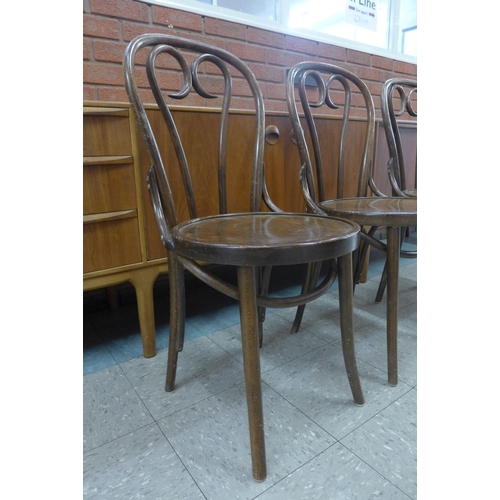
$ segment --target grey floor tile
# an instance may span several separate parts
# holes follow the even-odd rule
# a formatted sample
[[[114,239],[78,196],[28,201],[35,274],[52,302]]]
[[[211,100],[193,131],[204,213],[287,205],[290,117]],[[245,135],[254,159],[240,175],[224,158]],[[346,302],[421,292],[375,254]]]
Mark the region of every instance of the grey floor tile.
[[[260,351],[261,373],[265,372],[300,356],[325,344],[326,341],[306,331],[295,334],[290,334],[291,323],[280,316],[272,313],[267,313],[263,329],[263,344]],[[232,356],[243,364],[241,333],[241,328],[239,324],[235,326],[213,333],[209,337]]]
[[[83,328],[83,373],[84,375],[116,365],[116,361],[107,347],[103,339],[92,322],[87,318],[85,318]]]
[[[306,305],[299,332],[306,330],[327,341],[332,341],[340,339],[341,335],[340,328],[340,317],[338,297],[338,291],[334,291],[328,293]],[[353,319],[354,329],[360,328],[374,321],[378,320],[380,316],[364,310],[355,306],[353,313]],[[287,320],[291,329],[296,313],[296,308],[281,309],[275,312]]]
[[[104,343],[85,347],[83,354],[83,374],[86,375],[116,365],[116,361],[107,347]]]
[[[387,326],[385,318],[360,329],[355,332],[356,351],[357,359],[371,364],[386,373],[388,372],[387,365]],[[398,356],[398,380],[402,381],[411,386],[417,385],[417,333],[415,329],[406,327],[401,322],[398,326],[398,344],[397,348]]]
[[[354,451],[358,457],[378,471],[386,478],[412,498],[417,498],[417,403],[416,390],[412,389],[369,421],[344,438],[342,442],[346,447]]]
[[[104,324],[97,327],[99,333],[106,341],[106,345],[118,364],[119,363],[143,355],[143,351],[138,318],[127,319],[121,317],[119,321]]]
[[[264,425],[266,438],[267,478],[264,482],[256,482],[252,477],[246,400],[244,383],[157,422],[208,500],[223,500],[252,499],[259,494],[333,444],[335,440],[271,389],[263,384]]]
[[[83,447],[84,451],[90,450],[153,422],[153,419],[119,366],[114,366],[85,376],[83,382]]]
[[[332,446],[305,465],[294,472],[259,496],[257,500],[289,500],[293,499],[308,500],[369,500],[381,498],[388,500],[409,500],[408,496],[401,491],[352,453],[338,443]]]
[[[411,328],[417,331],[417,302],[416,302],[398,310],[398,321],[400,326],[407,328]]]
[[[404,278],[412,280],[416,283],[417,279],[417,261],[415,260],[410,260],[408,264],[405,266],[400,267],[399,277]]]
[[[263,380],[306,415],[337,439],[342,438],[386,407],[408,390],[409,386],[401,382],[395,387],[388,386],[386,373],[358,359],[358,369],[365,398],[365,404],[362,408],[354,403],[346,373],[341,349],[333,344],[329,344],[261,375]]]
[[[377,277],[370,279],[365,283],[356,285],[354,295],[354,307],[362,310],[366,313],[374,314],[383,317],[387,317],[387,288],[381,302],[375,301],[380,281],[380,276]],[[416,281],[400,275],[399,282],[399,295],[398,300],[400,309],[405,307],[417,301],[416,286]]]
[[[167,349],[159,351],[155,357],[146,359],[142,357],[124,363],[120,365],[148,409],[156,420],[162,418],[227,389],[243,381],[244,377],[243,366],[235,359],[206,336],[185,343],[183,351],[179,352],[175,390],[169,393],[165,392],[165,374],[167,362]]]
[[[203,500],[204,498],[200,491],[157,425],[153,424],[145,427],[85,454],[83,462],[83,498],[88,500],[143,499],[185,500]]]
[[[195,297],[190,297],[186,305],[186,313],[188,321],[204,334],[208,334],[240,323],[239,305],[237,301],[218,292],[212,291],[210,296],[206,295],[195,301]]]

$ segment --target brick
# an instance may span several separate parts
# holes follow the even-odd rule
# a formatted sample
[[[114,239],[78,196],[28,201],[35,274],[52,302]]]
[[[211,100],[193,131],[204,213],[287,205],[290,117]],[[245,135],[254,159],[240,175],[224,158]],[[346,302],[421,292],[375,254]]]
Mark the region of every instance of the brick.
[[[283,68],[274,67],[261,64],[253,63],[249,63],[248,65],[258,81],[269,81],[274,82],[281,83],[285,82],[285,69]]]
[[[101,84],[123,86],[124,84],[124,80],[121,65],[116,65],[97,63],[83,63],[83,82],[86,83]]]
[[[318,56],[325,57],[329,59],[333,59],[337,61],[346,61],[346,48],[336,46],[320,42],[318,44]]]
[[[355,108],[351,109],[351,113],[350,116],[358,118],[365,118],[366,120],[367,114],[366,109],[360,108]]]
[[[394,61],[394,71],[400,73],[404,75],[409,75],[416,76],[417,72],[417,68],[416,65],[407,62],[399,61]]]
[[[286,101],[272,100],[267,99],[266,101],[265,99],[265,108],[266,112],[285,112],[289,111],[287,110]]]
[[[360,92],[353,92],[352,97],[352,105],[358,108],[365,108],[366,110],[366,106],[364,98]],[[372,94],[372,99],[374,102],[373,96]]]
[[[238,79],[233,79],[233,95],[235,96],[252,97],[252,93],[250,88],[246,80]],[[262,87],[259,82],[258,82],[261,89],[262,91]]]
[[[143,103],[148,104],[155,104],[156,102],[152,93],[150,90],[139,89],[139,95]],[[127,95],[127,99],[128,101],[128,97]]]
[[[116,62],[121,63],[123,60],[124,52],[127,44],[122,43],[108,42],[95,40],[94,43],[94,56],[96,61]]]
[[[284,101],[286,98],[286,85],[284,84],[277,84],[267,83],[266,86],[266,90],[267,90],[266,94],[268,99],[280,99]]]
[[[222,76],[213,76],[209,75],[201,74],[199,79],[202,89],[206,92],[219,96],[223,95],[224,91],[224,80]]]
[[[289,68],[300,62],[304,61],[304,57],[303,55],[281,50],[273,49],[268,49],[268,63],[271,64],[282,66]]]
[[[83,15],[83,35],[118,40],[119,38],[119,25],[117,21],[112,19],[108,19],[92,15]]]
[[[266,62],[266,49],[262,47],[257,46],[238,42],[231,42],[231,41],[227,43],[227,50],[236,56],[245,61]]]
[[[205,33],[220,36],[227,38],[246,40],[246,26],[238,23],[235,23],[223,20],[206,17],[205,20]]]
[[[115,17],[122,19],[128,19],[146,22],[149,22],[149,6],[145,3],[129,0],[91,0],[91,8],[92,12],[108,16]]]
[[[350,49],[346,49],[346,62],[350,62],[366,66],[370,66],[371,58],[370,54]]]
[[[203,35],[203,34],[198,35],[194,33],[183,32],[181,33],[176,33],[177,35],[187,39],[211,45],[225,50],[227,44],[225,40],[212,36]]]
[[[373,55],[372,56],[372,65],[373,67],[391,71],[393,70],[394,61],[395,60],[384,57]]]
[[[83,60],[90,60],[91,56],[91,43],[89,39],[85,39],[84,37],[83,42]]]
[[[358,75],[363,81],[367,80],[376,81],[381,81],[381,80],[383,76],[383,72],[380,70],[375,68],[360,66],[358,71]]]
[[[171,25],[175,28],[181,28],[201,32],[203,28],[203,21],[202,16],[195,14],[159,6],[152,6],[153,20],[153,24],[166,25]]]
[[[204,62],[199,67],[199,73],[202,74],[221,76],[221,71],[215,64],[208,62]],[[234,67],[230,64],[228,64],[227,67],[229,69],[230,75],[234,78],[241,78],[242,76],[241,72]]]
[[[240,97],[236,97],[231,99],[231,109],[253,110],[255,109],[255,107],[253,99],[251,99]],[[210,101],[208,104],[210,108]]]
[[[152,26],[148,25],[123,21],[122,26],[123,40],[129,42],[137,36],[148,33],[151,33],[152,29]],[[172,29],[164,28],[166,29],[154,27],[154,32],[157,33],[172,35],[175,34]]]
[[[180,79],[182,78],[178,72],[173,72],[169,71],[159,70],[156,74],[161,89],[172,91],[176,91],[180,90],[181,86]],[[146,72],[145,68],[139,67],[136,71],[136,76],[137,86],[141,88],[149,88],[149,83]]]
[[[99,87],[98,90],[99,100],[103,101],[112,102],[124,102],[126,103],[130,101],[127,94],[125,88],[115,87]]]
[[[306,39],[287,35],[285,38],[285,46],[287,50],[289,50],[306,54],[317,55],[318,53],[318,42],[311,40]]]
[[[285,35],[261,29],[251,27],[247,27],[247,41],[267,46],[284,49],[285,47]]]
[[[372,96],[380,96],[381,94],[383,84],[380,80],[380,82],[366,82]]]
[[[97,100],[97,96],[96,89],[94,86],[85,86],[84,84],[83,89],[83,99],[86,100]]]
[[[168,69],[181,72],[181,68],[178,62],[174,57],[169,54],[160,54],[157,58],[155,63],[157,68]],[[194,55],[191,53],[187,53],[184,51],[180,51],[182,56],[185,60],[188,65],[189,66],[194,58]],[[146,52],[138,53],[137,63],[145,65],[146,63]],[[143,56],[144,62],[141,62],[142,59],[139,59],[139,56]]]

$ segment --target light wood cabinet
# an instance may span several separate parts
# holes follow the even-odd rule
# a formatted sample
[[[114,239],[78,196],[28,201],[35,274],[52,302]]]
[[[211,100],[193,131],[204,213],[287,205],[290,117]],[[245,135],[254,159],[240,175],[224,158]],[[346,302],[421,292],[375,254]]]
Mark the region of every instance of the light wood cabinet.
[[[83,111],[83,289],[89,290],[107,287],[131,281],[136,293],[144,357],[151,357],[156,355],[153,292],[154,282],[159,274],[168,271],[166,258],[148,259],[144,217],[143,177],[141,173],[134,120],[129,105],[97,102],[84,102]]]

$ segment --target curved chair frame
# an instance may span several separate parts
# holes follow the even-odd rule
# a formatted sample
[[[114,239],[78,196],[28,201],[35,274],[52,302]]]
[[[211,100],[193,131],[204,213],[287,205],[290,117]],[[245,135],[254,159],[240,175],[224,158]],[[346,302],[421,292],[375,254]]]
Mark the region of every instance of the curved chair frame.
[[[287,104],[299,151],[301,165],[300,178],[303,194],[309,211],[327,217],[339,217],[355,221],[363,227],[371,228],[361,233],[362,243],[358,254],[354,279],[356,282],[361,271],[369,244],[387,253],[387,284],[388,288],[387,313],[388,380],[391,385],[397,385],[397,322],[400,243],[400,231],[401,227],[416,226],[416,198],[388,197],[377,188],[373,175],[373,156],[375,121],[374,104],[368,88],[362,80],[346,69],[326,63],[305,61],[297,64],[289,71],[287,79]],[[337,161],[337,199],[326,199],[324,185],[324,169],[333,166],[324,164],[312,110],[325,105],[332,109],[338,109],[343,106],[342,124],[339,153]],[[345,198],[341,185],[347,169],[355,168],[344,161],[345,143],[349,127],[349,119],[353,93],[351,86],[360,94],[367,112],[366,127],[361,164],[358,175],[357,198]],[[299,98],[312,142],[313,157],[310,153],[304,130],[301,124],[295,94],[295,81],[298,81]],[[344,90],[344,102],[341,106],[334,102],[330,88],[331,82],[339,82]],[[305,83],[308,77],[315,79],[319,96],[316,102],[310,103]],[[387,227],[387,245],[372,236],[378,227]],[[316,273],[305,287],[313,285]],[[300,308],[295,321],[300,323]]]
[[[406,175],[400,130],[397,121],[397,117],[403,116],[406,112],[410,116],[417,117],[417,112],[414,108],[412,99],[417,90],[417,82],[414,80],[398,78],[394,78],[386,81],[382,89],[381,96],[381,108],[385,132],[389,151],[388,172],[389,177],[394,196],[409,197],[417,197],[416,189],[407,190],[406,181]],[[400,107],[397,111],[394,106],[394,95],[396,91],[398,93],[400,102]]]
[[[255,77],[245,64],[229,52],[203,43],[167,35],[148,34],[139,36],[130,42],[125,52],[124,63],[125,86],[152,163],[148,177],[148,188],[162,242],[168,250],[170,292],[170,333],[165,390],[174,390],[178,356],[183,347],[185,319],[184,270],[188,270],[213,288],[239,300],[245,380],[246,387],[253,475],[259,482],[266,478],[266,467],[259,354],[259,333],[262,315],[257,314],[267,307],[293,307],[313,300],[327,291],[335,278],[334,258],[338,260],[342,345],[348,378],[355,402],[361,406],[364,402],[355,359],[352,318],[352,252],[359,246],[360,226],[349,220],[327,219],[312,214],[262,213],[262,201],[279,210],[270,199],[265,186],[263,157],[265,121],[263,98]],[[224,79],[224,92],[220,125],[218,162],[219,214],[202,217],[198,215],[189,165],[173,116],[163,96],[157,77],[156,59],[161,54],[169,54],[178,62],[183,78],[182,90],[168,94],[170,98],[179,100],[187,96],[191,90],[208,99],[219,97],[206,91],[199,77],[199,66],[208,61],[218,67]],[[244,136],[242,140],[253,141],[252,176],[248,213],[228,213],[226,177],[226,148],[233,73],[247,81],[255,106],[255,139]],[[179,221],[171,186],[157,140],[142,101],[135,73],[135,58],[140,49],[147,51],[146,70],[149,84],[167,127],[180,169],[189,216],[189,220]],[[270,268],[275,265],[291,265],[330,260],[330,269],[321,285],[297,297],[273,298],[266,296]],[[211,273],[200,262],[237,267],[238,287],[228,284]],[[189,65],[184,55],[184,50],[198,54]]]

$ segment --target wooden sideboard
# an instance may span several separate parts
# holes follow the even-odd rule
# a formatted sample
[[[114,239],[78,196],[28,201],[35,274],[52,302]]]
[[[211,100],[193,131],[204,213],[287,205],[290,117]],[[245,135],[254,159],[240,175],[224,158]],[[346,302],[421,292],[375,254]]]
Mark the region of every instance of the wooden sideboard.
[[[153,286],[158,274],[169,271],[166,258],[154,259],[148,258],[145,224],[143,185],[144,179],[141,173],[137,140],[133,115],[128,104],[120,105],[98,102],[83,102],[83,235],[84,254],[83,271],[83,287],[85,291],[129,282],[134,286],[136,293],[144,356],[151,357],[156,355],[153,292]]]
[[[141,136],[137,131],[130,104],[95,101],[83,101],[83,255],[83,291],[109,287],[127,282],[135,286],[144,356],[151,357],[156,355],[153,290],[155,281],[159,274],[168,272],[167,253],[160,240],[145,183],[146,175],[150,165]],[[298,175],[300,166],[297,148],[293,141],[290,118],[284,113],[268,113],[266,119],[267,132],[264,158],[266,166],[266,182],[273,201],[284,210],[301,212],[305,210]],[[216,164],[217,134],[219,111],[207,108],[179,108],[173,111],[181,137],[190,137],[186,154],[192,165],[202,174],[194,189],[202,189],[204,193],[202,205],[198,207],[200,217],[216,212],[217,196],[216,174],[210,178],[210,172],[216,172]],[[156,106],[150,105],[147,109],[153,128],[166,140],[159,143],[171,178],[172,190],[181,189],[180,177],[176,169],[176,161],[161,115]],[[375,176],[377,184],[382,191],[390,194],[386,170],[388,155],[383,126],[377,122],[377,136],[374,154]],[[252,156],[240,151],[228,151],[227,162],[235,167],[229,171],[228,183],[233,186],[243,185],[242,179],[249,173],[244,158]],[[414,180],[416,171],[416,123],[409,122],[405,125],[406,147],[411,158],[415,158],[415,167],[406,177]],[[252,118],[251,113],[243,111],[234,111],[230,134],[246,133],[247,125]],[[338,137],[339,119],[325,116],[317,124],[319,133],[329,137]],[[354,120],[352,124],[348,146],[355,162],[361,150],[356,131],[365,127],[363,120]],[[248,207],[241,205],[241,190],[235,189],[228,200],[229,211],[247,211]],[[346,194],[351,197],[356,195],[357,177],[353,176],[347,180]],[[324,161],[334,156],[335,141],[325,141]],[[194,129],[203,129],[203,136],[191,137]],[[180,219],[185,208],[179,203]],[[332,196],[334,196],[335,183],[331,182]]]

